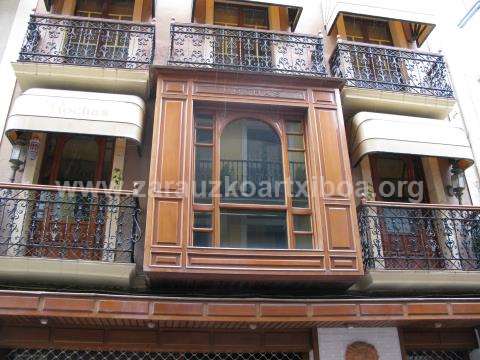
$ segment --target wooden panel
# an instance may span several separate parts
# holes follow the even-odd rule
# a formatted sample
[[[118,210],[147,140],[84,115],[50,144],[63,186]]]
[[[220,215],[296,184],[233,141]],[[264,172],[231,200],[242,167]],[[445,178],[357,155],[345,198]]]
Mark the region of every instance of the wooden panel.
[[[312,305],[312,315],[315,316],[355,316],[357,312],[357,306],[349,304],[342,305]]]
[[[98,344],[104,342],[104,331],[99,329],[53,329],[53,342],[56,344],[64,344],[79,343]]]
[[[237,316],[249,316],[251,317],[256,315],[256,306],[253,304],[248,305],[242,304],[236,305],[238,304],[216,304],[208,307],[208,315],[215,316],[224,316],[227,314],[234,314]]]
[[[34,297],[12,296],[0,296],[0,308],[4,308],[9,309],[9,308],[18,309],[35,309],[38,304],[38,298]]]
[[[147,314],[149,305],[147,301],[122,301],[106,300],[102,300],[99,304],[99,312],[110,313],[117,313],[119,312],[131,314]]]
[[[164,331],[166,332],[161,332],[159,338],[162,344],[166,346],[183,347],[188,347],[190,350],[192,346],[196,349],[200,347],[209,347],[210,343],[210,334],[207,332],[188,332],[188,333],[180,331]]]
[[[51,298],[46,300],[44,306],[45,310],[56,311],[88,311],[92,309],[94,305],[94,301],[90,299],[80,299],[70,300],[67,302],[62,298]]]
[[[312,100],[317,103],[333,105],[335,101],[335,96],[333,92],[321,91],[314,91],[313,94],[314,99]]]
[[[344,270],[349,269],[347,270],[356,269],[357,267],[357,258],[355,257],[344,257],[332,256],[331,254],[330,258],[330,262],[332,270]]]
[[[350,209],[347,207],[328,205],[326,207],[326,213],[328,234],[329,248],[333,250],[348,250],[353,249],[353,233],[350,215]]]
[[[169,315],[192,316],[201,316],[203,313],[203,303],[181,303],[183,304],[175,303],[164,303],[160,302],[154,304],[154,314],[163,315]]]
[[[160,251],[154,250],[155,251],[152,255],[152,265],[158,266],[177,267],[181,265],[181,253],[164,252]]]
[[[138,330],[133,331],[125,330],[112,330],[108,332],[106,338],[106,342],[110,343],[119,344],[149,344],[156,343],[157,336],[156,331],[142,330]]]
[[[287,316],[291,317],[302,316],[306,316],[307,312],[307,306],[303,305],[292,305],[266,304],[260,306],[262,316],[267,317]]]
[[[402,305],[394,304],[363,304],[365,305],[360,305],[360,310],[362,315],[402,315],[403,313],[403,307]]]
[[[241,251],[229,249],[191,249],[188,253],[188,264],[190,268],[201,267],[215,267],[227,269],[269,269],[280,270],[293,269],[298,270],[302,269],[307,270],[321,270],[324,268],[323,257],[317,252],[304,253],[284,251],[273,251],[273,252],[254,250],[245,250]]]
[[[447,304],[443,304],[437,303],[439,304],[431,303],[427,304],[421,303],[412,303],[414,304],[409,304],[407,308],[410,315],[429,315],[444,314],[448,314],[448,309],[446,305]]]
[[[160,180],[160,190],[178,190],[181,177],[182,151],[181,148],[181,139],[183,123],[183,110],[184,102],[179,100],[164,100],[161,123],[162,125],[159,156],[160,156],[160,165],[158,170],[161,174],[156,178]]]
[[[342,144],[340,140],[340,136],[339,125],[337,119],[337,112],[329,110],[316,109],[316,119],[320,127],[321,144],[323,159],[323,170],[325,182],[324,187],[324,192],[326,197],[346,197],[345,188],[346,181],[345,172],[345,163],[342,154]]]
[[[186,92],[186,84],[185,82],[175,81],[164,81],[164,92],[169,93],[182,93],[182,94]]]
[[[154,227],[155,225],[154,238],[154,244],[179,244],[179,227],[180,205],[179,201],[164,201],[156,200],[155,218]]]

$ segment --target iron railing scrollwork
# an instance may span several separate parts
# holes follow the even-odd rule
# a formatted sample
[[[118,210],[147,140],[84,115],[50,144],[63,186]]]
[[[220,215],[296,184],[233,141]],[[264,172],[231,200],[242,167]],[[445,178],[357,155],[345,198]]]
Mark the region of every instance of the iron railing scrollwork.
[[[131,69],[147,69],[153,60],[154,48],[155,29],[153,24],[137,23],[124,21],[91,19],[87,18],[46,15],[31,15],[26,34],[19,56],[19,62],[49,63]]]
[[[446,64],[442,55],[398,48],[345,41],[337,42],[337,46],[330,60],[330,68],[332,75],[346,80],[346,85],[354,87],[392,91],[396,91],[447,98],[453,98],[453,92],[450,82]]]
[[[327,72],[324,64],[323,45],[323,39],[319,37],[290,33],[272,32],[271,31],[191,24],[171,24],[171,42],[169,64],[179,66],[209,69],[216,69],[251,72],[283,73],[288,74],[318,76],[326,76]]]
[[[359,206],[358,212],[359,228],[362,244],[364,265],[366,269],[389,270],[461,270],[465,271],[480,270],[480,208],[466,206],[462,207],[434,205],[391,204],[367,202]]]
[[[138,199],[129,193],[105,191],[90,189],[75,190],[71,188],[62,188],[22,185],[2,185],[0,189],[0,256],[17,256],[105,261],[110,262],[134,262],[134,248],[141,236]]]

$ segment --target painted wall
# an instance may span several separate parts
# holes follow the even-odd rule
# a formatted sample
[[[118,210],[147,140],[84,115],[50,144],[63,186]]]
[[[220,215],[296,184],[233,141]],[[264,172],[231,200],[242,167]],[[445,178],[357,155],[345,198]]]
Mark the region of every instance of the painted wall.
[[[12,24],[14,20],[17,7],[19,3],[19,0],[2,0],[0,3],[0,58],[2,57],[8,38]]]

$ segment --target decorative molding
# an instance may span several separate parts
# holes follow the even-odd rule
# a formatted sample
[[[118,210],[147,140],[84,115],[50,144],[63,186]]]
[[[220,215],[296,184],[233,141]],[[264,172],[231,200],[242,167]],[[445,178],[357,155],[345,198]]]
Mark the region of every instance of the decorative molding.
[[[217,94],[240,96],[247,96],[260,97],[306,101],[306,91],[302,90],[296,90],[253,86],[240,86],[224,85],[205,83],[196,83],[194,92],[198,94]]]

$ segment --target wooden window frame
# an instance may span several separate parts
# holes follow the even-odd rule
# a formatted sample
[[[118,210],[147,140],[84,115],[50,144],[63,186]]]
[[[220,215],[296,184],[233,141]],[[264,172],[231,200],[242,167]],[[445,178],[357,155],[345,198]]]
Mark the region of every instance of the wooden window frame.
[[[245,5],[233,3],[223,2],[214,2],[213,17],[213,21],[214,25],[236,27],[242,27],[251,29],[266,30],[270,29],[270,20],[269,16],[268,7]],[[215,8],[219,5],[224,5],[238,8],[239,12],[238,24],[219,22],[215,17]],[[266,26],[250,26],[245,24],[245,9],[260,9],[266,11]]]
[[[111,7],[111,4],[112,0],[97,0],[102,2],[101,11],[101,13],[99,14],[96,12],[90,12],[89,11],[89,16],[79,15],[77,15],[78,8],[78,4],[76,4],[74,12],[76,16],[91,17],[90,14],[94,13],[100,15],[99,17],[97,18],[108,19],[112,19],[109,12]],[[133,21],[134,14],[135,10],[135,0],[132,0],[132,14],[130,15],[117,14],[121,18],[112,18],[115,20]],[[129,19],[124,19],[124,17],[129,17]]]
[[[222,210],[276,211],[285,213],[287,228],[287,248],[280,250],[297,250],[295,238],[296,235],[311,235],[311,248],[306,250],[318,250],[320,245],[317,240],[315,221],[311,197],[312,186],[310,172],[310,159],[307,131],[307,119],[305,113],[290,113],[270,115],[261,111],[233,111],[225,112],[210,108],[200,108],[195,108],[193,126],[194,151],[192,165],[193,180],[195,177],[195,150],[197,146],[211,146],[204,144],[197,144],[195,132],[197,128],[195,119],[197,115],[212,116],[213,126],[212,181],[214,185],[212,191],[212,202],[208,204],[195,202],[195,197],[192,190],[192,199],[190,235],[188,246],[193,246],[193,235],[195,231],[202,232],[211,232],[212,239],[210,248],[221,248],[220,229],[220,214]],[[268,124],[278,136],[281,144],[284,186],[285,204],[254,204],[221,202],[220,187],[221,135],[228,124],[241,119],[257,120]],[[289,152],[288,145],[286,123],[289,121],[301,122],[303,127],[303,149],[294,150],[304,153],[308,200],[308,205],[304,207],[293,207],[292,200]],[[194,228],[194,212],[210,212],[212,216],[212,228]],[[294,215],[309,216],[311,231],[299,231],[294,229]],[[249,249],[253,250],[264,250],[262,249]]]
[[[362,33],[362,39],[352,39],[351,41],[380,45],[387,46],[394,46],[393,37],[391,31],[389,22],[385,20],[367,18],[355,16],[345,15],[343,19],[345,26],[345,34],[347,39],[353,35],[349,35],[348,32],[349,27],[347,23],[350,20],[355,21],[359,21]],[[371,39],[369,35],[368,29],[368,25],[374,23],[385,23],[387,31],[388,39]]]
[[[41,168],[40,174],[44,173],[47,166],[51,167],[50,175],[48,180],[48,184],[44,185],[54,185],[59,173],[63,151],[67,142],[76,136],[72,134],[51,134],[47,138],[47,149],[49,144],[53,139],[51,138],[55,135],[57,140],[53,156],[53,160],[51,164],[47,164],[46,154],[43,155],[40,170]],[[106,146],[108,138],[101,136],[91,136],[98,144],[98,156],[95,173],[95,178],[92,180],[97,188],[100,183],[103,171],[104,171]],[[114,151],[112,151],[112,156],[110,168],[108,172],[111,176],[113,169],[113,163]]]

